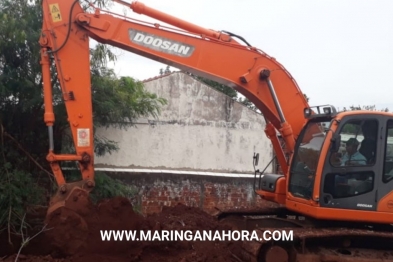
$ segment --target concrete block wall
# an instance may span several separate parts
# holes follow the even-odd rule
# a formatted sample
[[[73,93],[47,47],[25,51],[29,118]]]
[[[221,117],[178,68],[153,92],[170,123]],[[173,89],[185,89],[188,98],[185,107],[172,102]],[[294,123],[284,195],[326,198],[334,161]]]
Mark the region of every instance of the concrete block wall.
[[[159,77],[145,82],[145,89],[167,99],[168,104],[162,108],[162,112],[158,119],[150,118],[137,120],[136,127],[125,130],[113,128],[97,130],[97,134],[118,142],[121,150],[110,155],[95,158],[96,170],[108,172],[136,187],[138,191],[134,204],[140,206],[144,214],[159,212],[163,206],[172,206],[178,203],[199,207],[209,212],[219,209],[226,209],[262,206],[267,204],[253,193],[253,170],[252,159],[254,152],[260,153],[259,168],[263,169],[273,157],[273,153],[271,143],[264,133],[265,123],[263,116],[234,101],[229,97],[196,80],[185,73],[178,72]],[[274,170],[272,164],[266,172]]]
[[[264,133],[265,123],[263,116],[234,101],[229,97],[196,80],[185,73],[177,72],[170,75],[151,80],[145,83],[145,89],[167,99],[168,104],[162,108],[162,112],[158,119],[151,118],[138,120],[135,127],[124,130],[113,128],[96,130],[98,135],[119,142],[120,150],[110,155],[95,158],[96,168],[127,168],[185,170],[238,173],[253,173],[252,158],[254,152],[260,152],[260,166],[266,165],[271,159],[273,155],[270,142]]]

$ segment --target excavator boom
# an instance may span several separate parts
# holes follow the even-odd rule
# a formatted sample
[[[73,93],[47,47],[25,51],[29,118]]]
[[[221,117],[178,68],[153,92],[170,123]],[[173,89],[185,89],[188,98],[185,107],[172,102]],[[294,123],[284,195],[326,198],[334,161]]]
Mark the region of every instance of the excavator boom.
[[[44,20],[40,42],[42,47],[42,67],[44,75],[49,75],[49,57],[54,58],[72,133],[75,143],[76,152],[74,156],[56,155],[51,147],[48,159],[51,163],[57,182],[61,187],[65,182],[57,162],[64,160],[73,160],[79,162],[83,180],[93,185],[94,176],[93,161],[93,140],[89,48],[89,37],[99,42],[111,45],[210,79],[229,86],[239,91],[259,108],[268,122],[267,131],[274,144],[281,165],[286,171],[287,163],[276,135],[276,129],[282,134],[287,144],[287,149],[293,150],[295,140],[306,121],[303,115],[303,110],[308,104],[292,76],[273,58],[253,47],[240,44],[228,34],[203,28],[162,13],[136,2],[130,5],[137,13],[145,12],[178,27],[169,29],[158,24],[151,24],[136,22],[126,18],[103,13],[97,8],[94,13],[86,13],[80,6],[78,1],[64,0],[65,1],[43,0]],[[52,107],[50,82],[48,78],[44,79],[45,102],[45,121],[49,128],[55,123]]]

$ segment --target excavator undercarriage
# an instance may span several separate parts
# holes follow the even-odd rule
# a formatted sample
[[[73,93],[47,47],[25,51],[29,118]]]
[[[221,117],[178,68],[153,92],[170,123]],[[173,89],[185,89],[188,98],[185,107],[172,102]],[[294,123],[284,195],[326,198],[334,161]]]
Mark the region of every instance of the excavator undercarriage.
[[[326,221],[316,220],[293,213],[283,208],[264,208],[252,212],[248,211],[235,210],[222,212],[216,215],[220,222],[227,224],[238,230],[255,231],[261,241],[243,241],[242,246],[242,261],[271,262],[353,262],[357,261],[364,262],[370,262],[377,261],[382,262],[393,261],[393,225],[369,225],[336,221]]]

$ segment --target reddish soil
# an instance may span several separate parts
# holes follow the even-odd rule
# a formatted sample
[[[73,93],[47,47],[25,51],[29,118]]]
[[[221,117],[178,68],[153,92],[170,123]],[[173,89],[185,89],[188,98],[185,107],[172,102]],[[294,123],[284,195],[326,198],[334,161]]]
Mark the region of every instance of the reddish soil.
[[[189,262],[204,261],[239,261],[235,258],[240,256],[241,242],[181,241],[156,241],[144,242],[110,241],[103,242],[101,239],[100,230],[190,230],[221,230],[230,230],[228,226],[220,225],[216,219],[199,209],[180,205],[164,208],[161,213],[144,217],[134,212],[132,206],[128,200],[120,196],[103,202],[97,205],[90,205],[80,212],[80,216],[65,209],[57,210],[52,216],[48,225],[49,230],[41,234],[22,250],[20,261],[71,261],[75,262],[90,261],[173,261]],[[8,254],[0,252],[0,257],[6,255],[3,261],[14,261],[17,248],[7,250]]]

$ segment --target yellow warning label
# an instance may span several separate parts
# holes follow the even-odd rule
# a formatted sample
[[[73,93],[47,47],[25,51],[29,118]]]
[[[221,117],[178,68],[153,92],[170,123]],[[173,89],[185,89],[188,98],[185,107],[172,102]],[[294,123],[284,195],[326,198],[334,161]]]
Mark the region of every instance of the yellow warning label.
[[[62,21],[62,18],[60,12],[59,5],[57,4],[51,4],[49,5],[52,18],[53,22],[58,22]]]

